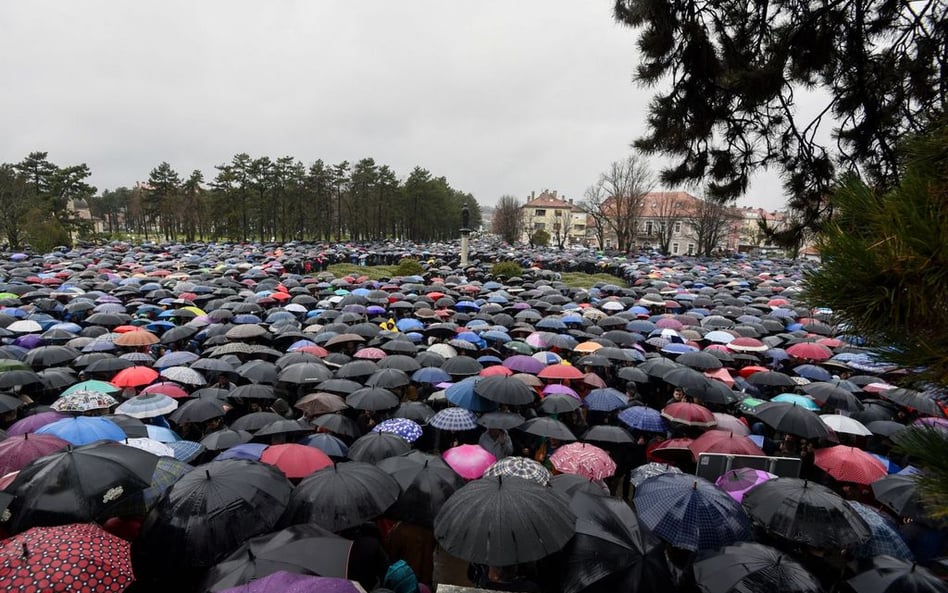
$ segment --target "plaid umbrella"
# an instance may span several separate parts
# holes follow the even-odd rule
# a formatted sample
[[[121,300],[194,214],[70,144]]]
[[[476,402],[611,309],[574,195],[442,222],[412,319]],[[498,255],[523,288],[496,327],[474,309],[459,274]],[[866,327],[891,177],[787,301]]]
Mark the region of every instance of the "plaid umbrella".
[[[108,394],[92,391],[75,391],[66,396],[61,397],[52,403],[51,408],[56,411],[63,412],[76,412],[81,413],[96,410],[107,409],[113,406],[118,405],[118,401]]]
[[[873,534],[868,542],[852,550],[856,558],[869,558],[880,555],[886,555],[913,562],[914,556],[894,523],[872,508],[856,501],[848,501],[849,505],[864,519]]]
[[[139,493],[129,497],[110,511],[114,516],[131,515],[143,515],[148,513],[165,491],[173,485],[181,477],[193,468],[189,465],[172,457],[160,457],[157,461],[150,485]]]
[[[498,476],[514,476],[525,479],[534,481],[542,486],[549,486],[552,476],[549,470],[537,461],[525,457],[511,456],[502,459],[494,463],[485,470],[483,476],[485,477]]]
[[[0,543],[0,576],[6,591],[53,591],[61,587],[70,591],[87,591],[91,593],[120,592],[125,590],[134,579],[129,553],[131,544],[106,532],[94,524],[70,524],[51,527],[35,527]]]
[[[378,423],[372,430],[375,432],[386,432],[395,434],[401,437],[410,443],[415,441],[422,436],[423,430],[419,424],[409,419],[403,418],[391,418]]]
[[[472,430],[478,427],[476,415],[471,411],[461,408],[452,407],[440,411],[430,418],[429,425],[442,430],[452,431],[456,432],[459,431]]]
[[[668,473],[683,473],[678,467],[664,463],[650,462],[634,468],[631,472],[629,480],[632,485],[637,487],[646,480],[652,477],[662,475]]]
[[[583,400],[584,405],[590,410],[596,411],[609,412],[623,408],[627,406],[629,402],[627,397],[616,389],[610,388],[601,388],[590,391]]]
[[[550,457],[550,461],[555,469],[562,473],[569,473],[581,475],[591,480],[601,480],[614,474],[616,470],[616,464],[605,450],[587,443],[569,443],[558,448]]]
[[[658,410],[642,406],[634,406],[621,411],[618,415],[618,419],[628,426],[630,429],[665,434],[668,430],[668,425]]]
[[[708,550],[750,540],[751,536],[750,520],[740,504],[723,491],[702,478],[685,474],[674,474],[668,473],[647,479],[636,488],[634,498],[636,509],[641,520],[656,535],[675,547],[693,551]]]

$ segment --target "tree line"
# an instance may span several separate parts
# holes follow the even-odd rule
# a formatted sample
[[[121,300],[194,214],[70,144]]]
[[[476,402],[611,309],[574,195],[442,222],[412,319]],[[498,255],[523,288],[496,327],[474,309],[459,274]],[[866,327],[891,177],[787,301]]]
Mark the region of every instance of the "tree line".
[[[51,163],[46,152],[34,152],[18,163],[0,165],[0,231],[11,249],[28,243],[40,251],[78,239],[134,237],[144,240],[167,241],[227,240],[240,241],[369,241],[395,238],[420,242],[450,240],[457,237],[463,205],[468,204],[473,227],[480,224],[481,212],[472,194],[453,188],[447,179],[418,166],[402,180],[389,165],[380,165],[372,158],[329,164],[320,158],[308,166],[295,157],[252,157],[244,152],[215,167],[216,175],[208,182],[199,169],[184,176],[165,161],[152,169],[144,183],[99,192],[86,182],[92,173],[86,164],[63,167]],[[92,220],[82,219],[74,206],[79,199],[87,204],[92,217],[101,221],[99,237]]]

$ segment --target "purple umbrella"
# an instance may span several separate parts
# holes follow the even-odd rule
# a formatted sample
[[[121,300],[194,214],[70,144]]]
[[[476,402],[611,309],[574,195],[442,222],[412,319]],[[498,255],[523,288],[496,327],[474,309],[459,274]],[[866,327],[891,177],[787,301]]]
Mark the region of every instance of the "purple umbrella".
[[[504,360],[502,365],[516,372],[521,372],[531,374],[537,374],[547,366],[538,360],[526,355],[514,355]]]
[[[0,476],[22,469],[38,458],[66,449],[70,445],[67,441],[51,435],[43,435],[27,434],[22,436],[10,437],[0,442]]]
[[[245,443],[230,448],[219,454],[214,461],[220,460],[233,459],[242,459],[254,461],[259,461],[261,455],[268,445],[259,443]]]
[[[34,432],[42,427],[67,417],[67,416],[55,411],[50,411],[31,415],[20,420],[11,425],[7,432],[8,437],[12,437]]]
[[[218,593],[268,593],[272,591],[279,591],[283,593],[357,593],[362,590],[358,588],[352,583],[346,579],[303,575],[280,571],[240,586],[222,590]]]
[[[751,489],[757,485],[777,477],[777,476],[765,471],[747,467],[727,471],[715,481],[715,485],[725,491],[738,502],[742,502],[744,495]]]
[[[45,345],[44,339],[40,336],[36,334],[26,334],[28,335],[21,336],[15,339],[13,343],[18,346],[29,349],[33,349]]]

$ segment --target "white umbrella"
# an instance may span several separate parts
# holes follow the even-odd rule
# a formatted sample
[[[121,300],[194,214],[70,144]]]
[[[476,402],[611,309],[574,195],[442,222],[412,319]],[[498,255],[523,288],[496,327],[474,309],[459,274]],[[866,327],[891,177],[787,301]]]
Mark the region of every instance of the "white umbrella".
[[[16,321],[8,325],[6,328],[10,332],[23,334],[32,333],[38,333],[43,331],[42,326],[34,320],[28,319]]]
[[[158,393],[150,393],[135,396],[119,405],[116,409],[114,413],[123,414],[135,418],[141,419],[167,415],[174,411],[178,408],[178,402],[174,399],[166,395]]]
[[[166,379],[187,385],[200,386],[206,384],[206,379],[201,373],[188,367],[178,366],[163,369],[159,374]]]
[[[822,421],[836,432],[850,434],[860,436],[870,436],[873,434],[868,428],[858,421],[849,417],[836,414],[826,414],[820,416]]]
[[[174,450],[169,446],[156,440],[149,438],[128,438],[121,442],[121,443],[153,454],[160,457],[174,457]]]

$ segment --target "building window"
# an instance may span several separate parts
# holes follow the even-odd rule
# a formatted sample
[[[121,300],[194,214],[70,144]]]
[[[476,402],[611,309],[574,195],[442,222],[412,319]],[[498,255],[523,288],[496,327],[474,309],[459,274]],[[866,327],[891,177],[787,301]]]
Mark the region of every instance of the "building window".
[[[687,249],[687,254],[690,255],[694,255],[694,250],[695,246],[693,243],[689,243]]]
[[[545,209],[536,209],[535,212],[535,216],[543,217],[546,216],[546,213]]]
[[[677,242],[672,244],[672,253],[674,254],[678,254],[679,252],[679,242],[678,244]]]
[[[681,222],[676,222],[674,227],[674,231],[677,235],[681,233],[682,226]]]
[[[534,223],[534,230],[545,230],[545,223],[541,222],[538,222]]]
[[[645,233],[646,235],[651,236],[653,232],[653,222],[649,221],[645,223]]]

